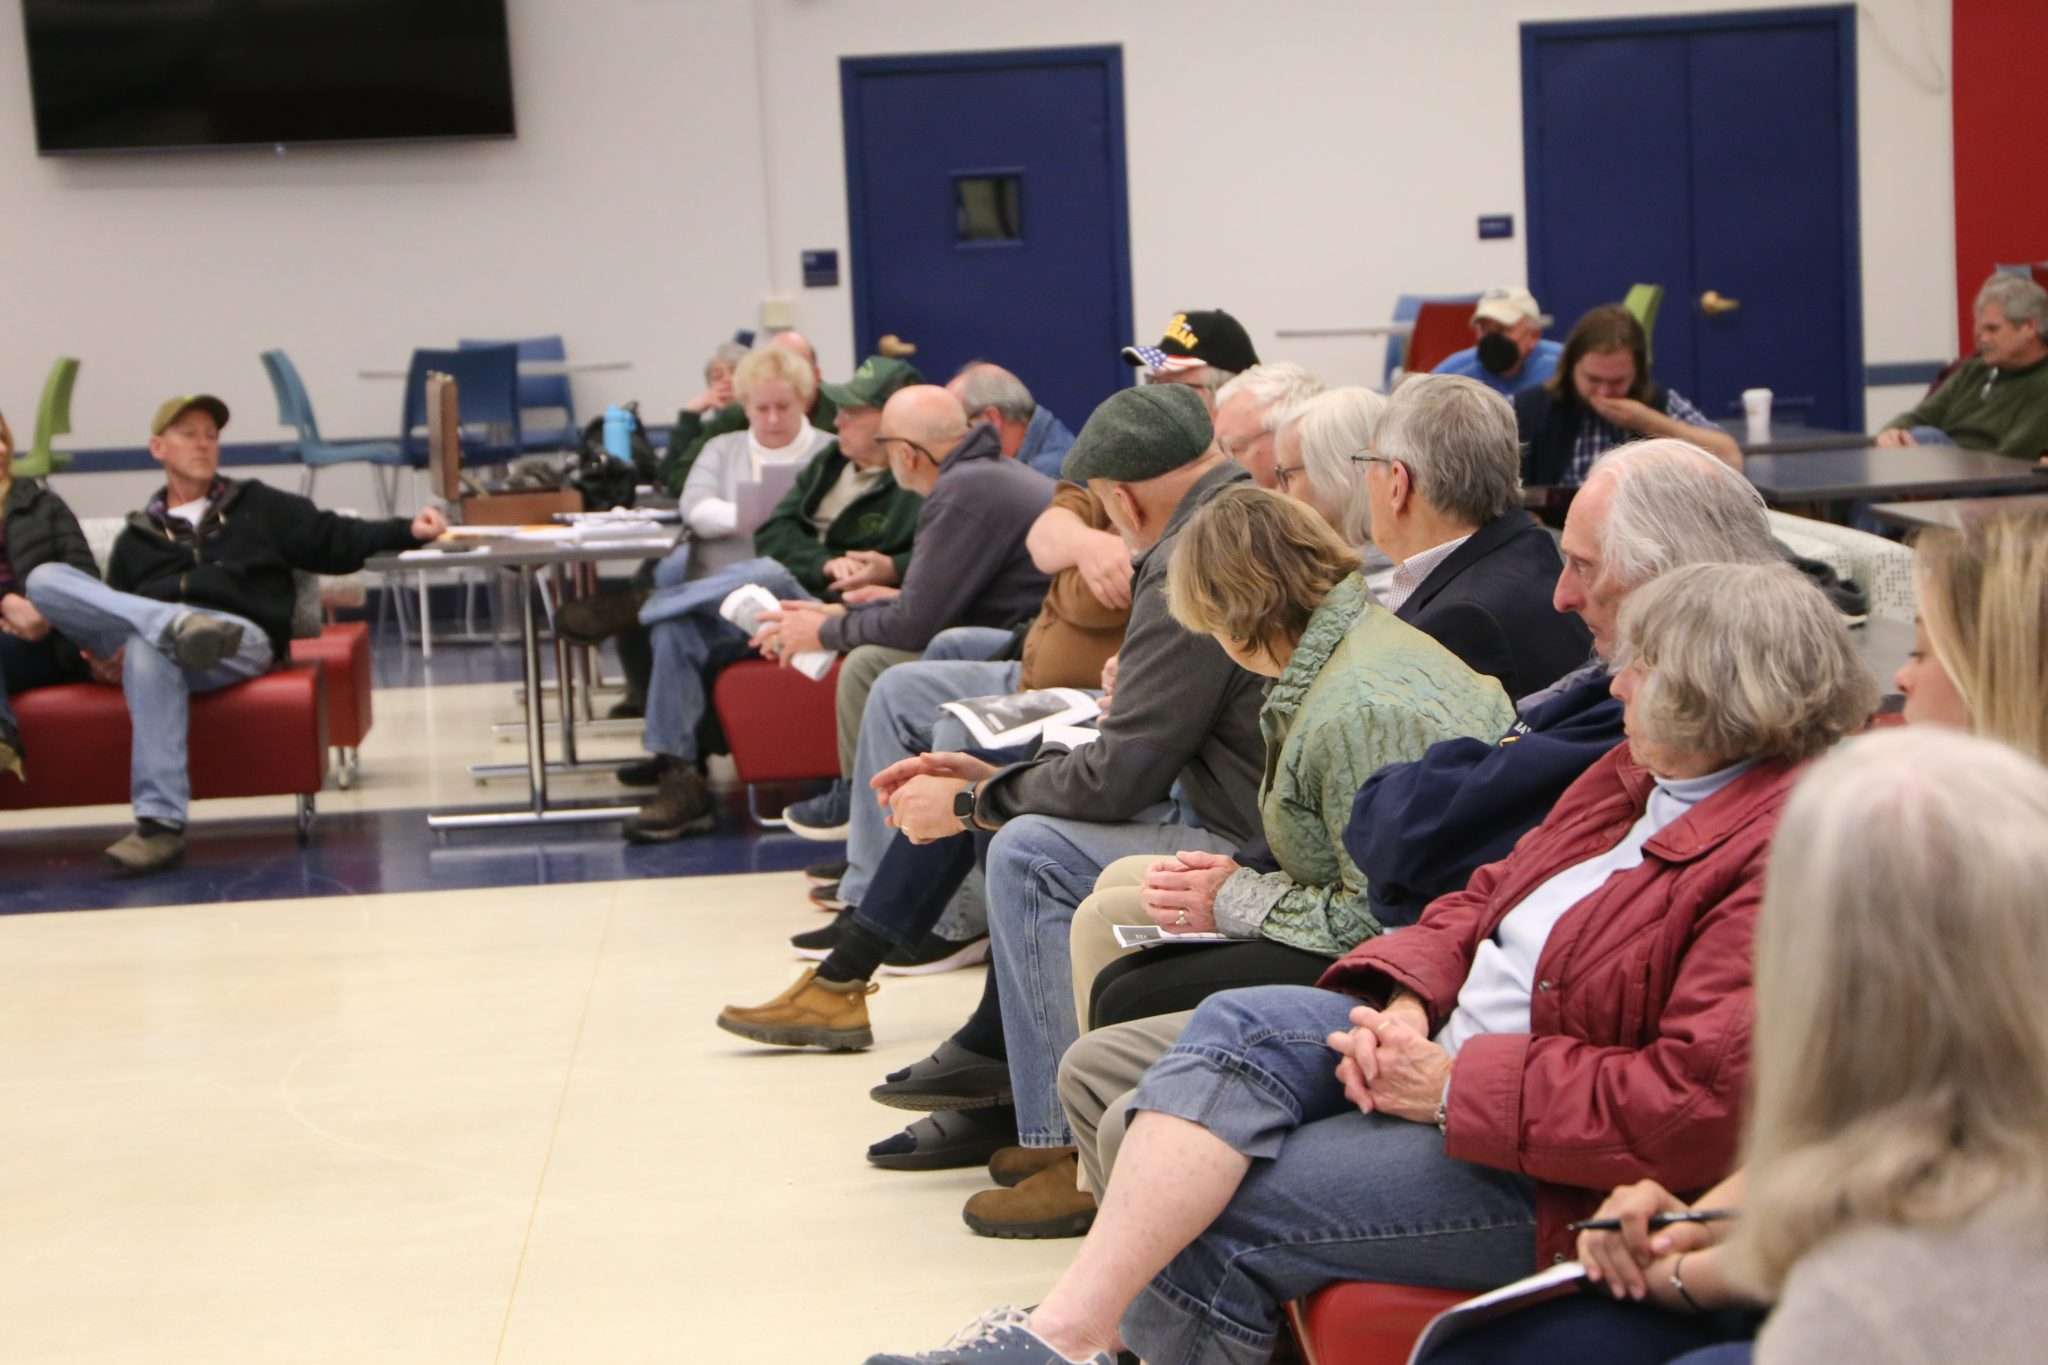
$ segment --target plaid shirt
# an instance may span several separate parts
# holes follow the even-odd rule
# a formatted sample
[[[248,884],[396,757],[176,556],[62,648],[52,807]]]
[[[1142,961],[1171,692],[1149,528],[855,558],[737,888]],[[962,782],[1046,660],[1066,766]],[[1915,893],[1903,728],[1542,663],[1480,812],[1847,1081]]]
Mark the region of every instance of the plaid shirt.
[[[1597,458],[1613,447],[1638,439],[1639,434],[1613,426],[1588,406],[1582,417],[1576,439],[1567,485],[1574,487],[1583,484]],[[1715,423],[1675,390],[1667,390],[1665,414],[1674,420],[1690,426],[1713,427]]]

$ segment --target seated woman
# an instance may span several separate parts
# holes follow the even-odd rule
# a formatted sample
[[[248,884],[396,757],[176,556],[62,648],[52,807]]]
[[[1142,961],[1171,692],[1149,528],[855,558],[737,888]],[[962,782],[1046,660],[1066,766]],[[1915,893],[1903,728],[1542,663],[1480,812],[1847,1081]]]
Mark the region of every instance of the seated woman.
[[[2048,512],[1988,517],[1959,532],[1924,531],[1918,540],[1915,574],[1921,608],[1914,651],[1895,676],[1908,726],[1974,731],[2048,763]],[[1753,1335],[1754,1317],[1724,1271],[1722,1243],[1732,1228],[1727,1224],[1677,1226],[1650,1237],[1647,1218],[1688,1206],[1652,1180],[1617,1189],[1599,1213],[1625,1220],[1623,1233],[1582,1233],[1577,1250],[1593,1278],[1624,1304],[1583,1297],[1532,1308],[1472,1334],[1429,1358],[1432,1365],[1477,1365],[1592,1353],[1608,1365],[1659,1365],[1684,1349]],[[1731,1208],[1745,1204],[1746,1176],[1739,1172],[1697,1199],[1700,1207]],[[1948,905],[1945,893],[1915,900],[1908,893],[1899,906]],[[1688,1290],[1689,1303],[1670,1284],[1675,1269]],[[1943,837],[1929,830],[1912,835],[1918,845]]]
[[[1193,1013],[1094,1032],[1068,1053],[1062,1090],[1078,1137],[1115,1176],[1080,1255],[1035,1310],[994,1312],[940,1355],[871,1361],[1021,1362],[1028,1351],[1106,1363],[1124,1343],[1144,1359],[1255,1364],[1271,1356],[1284,1303],[1337,1280],[1363,1278],[1460,1288],[1503,1284],[1570,1249],[1566,1221],[1588,1214],[1615,1181],[1649,1176],[1679,1190],[1705,1187],[1731,1165],[1749,1029],[1750,945],[1765,852],[1798,766],[1868,719],[1877,695],[1836,613],[1796,572],[1776,566],[1691,565],[1631,593],[1620,616],[1624,658],[1613,688],[1626,706],[1628,740],[1588,770],[1506,860],[1480,869],[1465,890],[1434,901],[1417,925],[1360,944],[1313,988],[1272,987],[1214,995]],[[1110,1073],[1145,1054],[1149,1029],[1163,1053],[1130,1094],[1111,1089]]]
[[[1584,481],[1594,461],[1608,449],[1642,437],[1672,437],[1691,441],[1740,470],[1743,458],[1735,440],[1680,394],[1655,384],[1650,377],[1647,336],[1634,316],[1618,304],[1593,308],[1575,324],[1567,338],[1556,374],[1546,383],[1518,394],[1513,403],[1524,449],[1523,482],[1530,486],[1576,487]]]
[[[1086,1033],[1092,987],[1102,969],[1121,954],[1115,926],[1154,924],[1173,932],[1221,932],[1245,941],[1239,946],[1147,950],[1154,989],[1172,997],[1171,1010],[1188,1010],[1213,991],[1251,984],[1314,984],[1333,959],[1382,929],[1367,907],[1367,887],[1341,840],[1358,788],[1387,764],[1414,760],[1437,739],[1468,737],[1490,740],[1513,725],[1514,711],[1497,682],[1473,672],[1426,635],[1373,604],[1335,532],[1305,507],[1250,488],[1222,493],[1189,524],[1175,551],[1169,578],[1169,610],[1188,631],[1212,636],[1242,668],[1275,679],[1260,715],[1268,756],[1259,798],[1265,845],[1254,866],[1222,854],[1186,851],[1169,858],[1133,857],[1109,865],[1075,915],[1070,946],[1074,1002]]]
[[[100,571],[74,514],[44,480],[12,478],[12,435],[4,417],[0,415],[0,773],[24,777],[24,744],[7,698],[33,688],[88,678],[88,670],[77,648],[56,632],[23,592],[29,572],[47,562],[66,563],[97,578]]]

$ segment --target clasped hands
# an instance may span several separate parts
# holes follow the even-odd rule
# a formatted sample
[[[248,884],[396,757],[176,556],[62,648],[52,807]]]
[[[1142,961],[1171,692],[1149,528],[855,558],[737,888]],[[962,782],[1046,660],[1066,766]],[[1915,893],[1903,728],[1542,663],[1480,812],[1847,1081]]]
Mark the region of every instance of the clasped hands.
[[[1380,1113],[1418,1123],[1434,1123],[1451,1071],[1451,1057],[1429,1037],[1429,1019],[1419,998],[1401,991],[1383,1010],[1360,1005],[1350,1011],[1351,1030],[1329,1033],[1326,1042],[1341,1057],[1335,1071],[1347,1097],[1364,1113]]]
[[[1241,866],[1227,855],[1197,850],[1184,850],[1173,856],[1156,859],[1147,870],[1140,884],[1140,902],[1153,923],[1169,931],[1187,933],[1216,931],[1214,901],[1222,886]]]
[[[934,752],[911,756],[885,768],[870,781],[878,803],[888,812],[887,821],[913,843],[922,844],[960,834],[970,827],[952,812],[956,793],[995,774],[997,766],[967,754],[954,752]]]

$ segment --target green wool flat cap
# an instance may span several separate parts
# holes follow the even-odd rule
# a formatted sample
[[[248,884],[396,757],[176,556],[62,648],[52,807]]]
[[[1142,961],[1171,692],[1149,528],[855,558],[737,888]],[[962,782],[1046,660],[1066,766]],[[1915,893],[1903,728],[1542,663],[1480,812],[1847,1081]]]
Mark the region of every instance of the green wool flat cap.
[[[1200,458],[1213,444],[1213,428],[1206,407],[1194,389],[1184,384],[1150,384],[1120,390],[1098,406],[1088,419],[1062,464],[1061,475],[1070,482],[1083,483],[1098,478],[1122,482],[1142,482],[1171,472]]]

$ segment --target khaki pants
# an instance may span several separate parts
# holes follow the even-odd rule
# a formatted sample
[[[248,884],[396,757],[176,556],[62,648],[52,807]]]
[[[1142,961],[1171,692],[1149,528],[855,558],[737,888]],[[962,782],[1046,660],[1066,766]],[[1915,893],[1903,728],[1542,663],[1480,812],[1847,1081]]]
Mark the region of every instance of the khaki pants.
[[[889,667],[921,658],[920,653],[873,645],[861,645],[849,652],[841,663],[835,694],[837,741],[841,777],[850,778],[855,771],[857,746],[868,695],[876,680]]]
[[[1078,1151],[1081,1186],[1101,1198],[1125,1134],[1130,1104],[1147,1069],[1170,1049],[1193,1016],[1193,1010],[1134,1021],[1085,1034],[1066,1053],[1059,1071],[1059,1091]]]
[[[1153,922],[1142,906],[1139,889],[1145,872],[1162,856],[1147,854],[1120,858],[1106,867],[1096,880],[1094,890],[1077,908],[1070,930],[1070,961],[1075,1009],[1081,1035],[1089,1032],[1089,1004],[1094,982],[1101,971],[1116,959],[1141,950],[1121,948],[1114,937],[1114,925],[1145,925]]]

